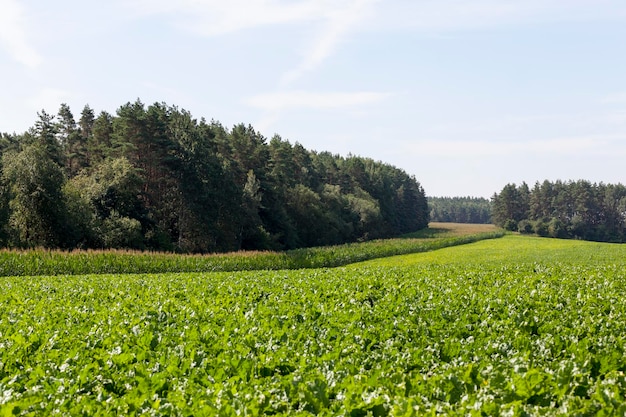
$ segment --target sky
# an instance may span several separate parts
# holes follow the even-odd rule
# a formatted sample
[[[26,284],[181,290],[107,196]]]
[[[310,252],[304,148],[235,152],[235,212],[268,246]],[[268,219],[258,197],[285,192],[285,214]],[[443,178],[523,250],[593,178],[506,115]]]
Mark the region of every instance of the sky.
[[[220,121],[226,128],[241,123],[250,124],[269,140],[276,135],[311,150],[363,156],[393,165],[416,177],[428,196],[468,196],[489,198],[509,183],[584,179],[593,182],[626,183],[626,0],[63,0],[0,0],[0,132],[21,133],[33,126],[41,109],[56,115],[61,103],[67,103],[78,120],[84,105],[114,114],[121,105],[139,99],[147,105],[160,101],[189,111],[195,118]]]

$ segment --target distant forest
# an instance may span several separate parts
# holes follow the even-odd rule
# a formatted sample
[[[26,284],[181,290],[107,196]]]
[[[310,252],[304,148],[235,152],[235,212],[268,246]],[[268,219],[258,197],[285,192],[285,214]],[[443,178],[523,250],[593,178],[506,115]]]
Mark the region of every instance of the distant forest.
[[[491,201],[485,198],[467,197],[428,197],[428,203],[430,210],[430,220],[436,222],[472,223],[485,224],[491,223]]]
[[[394,166],[358,156],[343,157],[326,152],[311,151],[275,136],[268,140],[250,126],[239,124],[229,130],[216,121],[195,120],[189,112],[161,103],[145,106],[140,100],[121,106],[114,115],[84,106],[77,122],[69,106],[63,104],[56,116],[40,112],[34,126],[22,134],[3,133],[0,138],[0,245],[7,247],[88,248],[125,248],[190,252],[282,249],[331,244],[395,236],[427,227],[429,213],[424,190],[416,179]]]
[[[531,190],[525,182],[520,185],[508,184],[498,193],[493,196],[492,216],[494,224],[510,230],[560,238],[574,238],[593,241],[626,242],[626,187],[621,184],[598,184],[580,180],[565,182],[561,181],[536,183]]]

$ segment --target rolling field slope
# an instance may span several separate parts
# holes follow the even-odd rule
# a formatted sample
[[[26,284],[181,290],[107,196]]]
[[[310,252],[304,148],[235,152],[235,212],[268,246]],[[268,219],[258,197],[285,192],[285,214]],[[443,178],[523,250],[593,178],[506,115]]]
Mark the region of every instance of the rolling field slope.
[[[0,415],[234,415],[410,416],[433,415],[624,415],[626,411],[626,332],[626,246],[512,236],[432,251],[335,268],[271,271],[86,275],[0,278]]]
[[[544,264],[565,263],[578,265],[605,264],[624,264],[626,257],[626,245],[573,240],[555,239],[509,234],[499,239],[482,241],[454,247],[444,248],[436,251],[423,253],[388,257],[353,264],[349,267],[359,268],[367,266],[380,266],[391,267],[427,264],[454,264],[458,265],[485,264],[515,265],[533,263]]]

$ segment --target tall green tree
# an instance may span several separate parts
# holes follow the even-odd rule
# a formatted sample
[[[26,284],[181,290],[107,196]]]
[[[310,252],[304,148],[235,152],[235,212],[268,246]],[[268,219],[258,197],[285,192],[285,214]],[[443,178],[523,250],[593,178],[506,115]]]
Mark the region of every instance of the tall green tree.
[[[511,184],[507,185],[500,194],[494,195],[494,210],[501,217],[493,217],[501,222],[512,217],[506,209],[505,201],[510,207],[523,206],[528,199],[530,208],[521,221],[525,231],[532,229],[537,235],[561,238],[573,238],[591,240],[624,242],[626,235],[625,223],[626,219],[626,187],[620,184],[615,185],[593,184],[584,180],[563,182],[559,180],[552,182],[546,180],[542,183],[536,183],[528,197],[523,193],[516,194],[517,188]],[[515,224],[511,219],[507,224]]]
[[[4,170],[3,169],[2,154],[5,152],[0,152],[0,246],[5,246],[8,244],[9,230],[9,199],[10,201],[9,187],[6,180],[2,174]]]
[[[515,184],[507,184],[499,194],[495,194],[492,199],[492,213],[494,224],[509,230],[517,230],[518,224],[521,221],[528,218],[530,210],[530,192],[526,183],[522,183],[518,188]]]
[[[69,107],[63,103],[56,118],[41,111],[34,127],[22,135],[1,135],[0,146],[4,159],[0,207],[0,229],[5,225],[10,234],[4,241],[12,244],[75,247],[125,247],[194,252],[228,251],[242,249],[283,249],[389,236],[416,230],[428,224],[428,205],[421,185],[403,171],[387,164],[356,156],[343,157],[325,152],[313,152],[275,136],[269,142],[250,125],[239,124],[228,130],[216,121],[195,120],[189,112],[161,103],[146,106],[139,100],[121,106],[114,115],[104,112],[98,115],[86,104],[77,123]],[[32,162],[34,167],[30,180],[19,171]],[[50,204],[36,205],[35,194]],[[27,184],[35,184],[30,192]]]
[[[430,209],[430,220],[438,222],[472,223],[481,224],[486,224],[491,223],[491,201],[485,198],[469,197],[429,197],[428,202]]]
[[[116,157],[125,156],[124,152],[118,147],[114,147],[114,139],[113,116],[103,110],[94,120],[91,130],[91,134],[87,135],[87,154],[91,165],[97,165],[103,160],[108,157]],[[127,143],[123,139],[122,143]],[[85,135],[85,130],[82,134]]]
[[[146,211],[139,198],[142,183],[139,173],[125,157],[103,160],[89,172],[83,172],[69,180],[64,187],[64,193],[68,202],[71,206],[70,215],[79,235],[77,241],[80,246],[87,247],[110,248],[127,248],[140,249],[144,248],[143,227],[149,224]]]
[[[64,156],[63,149],[57,138],[58,126],[54,121],[54,117],[43,110],[37,114],[38,116],[34,129],[31,129],[29,136],[32,138],[27,138],[25,142],[28,144],[33,143],[41,149],[46,155],[46,157],[51,159],[56,164],[60,166],[64,166]]]
[[[13,244],[23,247],[66,247],[71,245],[65,202],[62,191],[65,178],[60,166],[49,154],[48,150],[42,146],[35,144],[26,147],[19,153],[11,152],[4,154],[2,162],[4,183],[8,185],[10,213],[9,224],[10,233]]]
[[[57,129],[58,133],[58,139],[63,150],[65,165],[65,169],[67,174],[70,178],[76,175],[79,171],[87,166],[87,151],[86,146],[87,140],[81,133],[75,120],[70,108],[67,104],[62,103],[58,113]]]
[[[169,135],[176,145],[173,155],[178,162],[172,165],[172,171],[175,175],[179,192],[176,224],[177,236],[175,243],[180,250],[195,252],[230,251],[238,249],[240,244],[239,227],[242,217],[240,205],[241,194],[231,174],[226,168],[218,154],[217,136],[222,133],[218,125],[208,124],[203,120],[197,122],[188,111],[174,109],[170,109],[169,124]]]
[[[93,129],[95,121],[95,114],[93,109],[87,104],[86,104],[81,112],[81,116],[79,120],[79,125],[80,133],[83,139],[86,141],[91,137],[93,133]]]

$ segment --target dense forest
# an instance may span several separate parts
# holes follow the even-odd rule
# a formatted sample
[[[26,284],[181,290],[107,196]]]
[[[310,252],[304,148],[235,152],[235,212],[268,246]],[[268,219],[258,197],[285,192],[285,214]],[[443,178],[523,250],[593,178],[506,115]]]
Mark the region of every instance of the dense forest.
[[[428,203],[430,210],[430,220],[436,222],[472,223],[479,224],[487,224],[491,223],[491,204],[490,200],[484,198],[468,197],[428,197]]]
[[[525,233],[535,233],[541,236],[548,236],[562,238],[573,238],[598,241],[619,242],[626,242],[626,187],[621,184],[614,185],[601,183],[597,184],[581,180],[565,182],[561,181],[536,183],[531,190],[525,182],[519,186],[508,184],[492,198],[492,214],[494,224],[510,230],[515,230]]]
[[[0,138],[0,245],[11,247],[86,248],[127,248],[191,252],[232,251],[242,249],[282,249],[331,244],[393,236],[422,229],[428,225],[428,208],[424,190],[414,177],[391,165],[358,156],[343,157],[325,152],[311,151],[275,136],[269,141],[252,127],[241,124],[229,129],[214,121],[195,120],[189,112],[161,103],[146,106],[139,101],[121,106],[114,115],[104,112],[97,114],[87,104],[77,122],[69,106],[63,104],[55,116],[42,111],[33,127],[23,134],[2,134]]]

